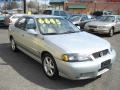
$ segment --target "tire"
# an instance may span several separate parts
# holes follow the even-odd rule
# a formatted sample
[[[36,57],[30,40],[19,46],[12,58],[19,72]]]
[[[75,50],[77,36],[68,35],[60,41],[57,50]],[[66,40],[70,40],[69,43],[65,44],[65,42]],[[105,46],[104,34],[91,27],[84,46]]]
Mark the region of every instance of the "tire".
[[[99,78],[103,77],[102,76],[101,74],[100,76],[96,76]]]
[[[19,50],[17,48],[16,45],[15,41],[12,37],[10,41],[11,43],[11,50],[15,52]]]
[[[51,79],[56,79],[59,75],[58,76],[58,71],[56,63],[53,57],[49,54],[44,54],[42,58],[42,64],[43,70],[46,76]]]
[[[112,37],[114,34],[114,29],[112,27],[109,31],[109,37]]]

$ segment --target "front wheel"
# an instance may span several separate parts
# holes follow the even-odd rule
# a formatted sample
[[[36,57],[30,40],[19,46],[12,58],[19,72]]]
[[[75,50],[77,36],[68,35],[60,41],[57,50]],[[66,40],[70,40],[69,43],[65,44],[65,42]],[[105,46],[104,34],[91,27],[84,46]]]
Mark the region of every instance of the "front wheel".
[[[42,64],[45,75],[51,79],[54,79],[58,77],[58,71],[55,60],[54,59],[50,54],[44,54],[43,59],[42,57],[43,61]]]
[[[114,31],[112,27],[109,31],[109,37],[112,37],[114,35]]]
[[[11,43],[11,48],[13,52],[14,50],[14,52],[18,50],[16,46],[16,45],[15,41],[12,37],[10,41]]]

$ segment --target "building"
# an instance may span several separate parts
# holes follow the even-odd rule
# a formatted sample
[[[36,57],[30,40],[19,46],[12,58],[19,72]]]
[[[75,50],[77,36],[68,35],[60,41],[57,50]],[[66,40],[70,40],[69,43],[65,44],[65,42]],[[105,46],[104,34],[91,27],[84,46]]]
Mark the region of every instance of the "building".
[[[71,13],[83,13],[88,14],[92,12],[96,11],[100,10],[98,11],[103,10],[101,11],[105,10],[109,11],[113,11],[118,14],[119,14],[120,10],[120,0],[66,0],[64,3],[64,10],[65,10]]]
[[[50,2],[51,8],[63,10],[64,8],[64,0],[50,0]]]
[[[64,9],[64,10],[69,12],[72,13],[81,13],[88,14],[92,12],[100,10],[99,11],[103,10],[101,11],[105,10],[106,11],[112,11],[117,14],[120,14],[120,0],[50,0],[50,6],[51,4],[52,8],[57,9]]]

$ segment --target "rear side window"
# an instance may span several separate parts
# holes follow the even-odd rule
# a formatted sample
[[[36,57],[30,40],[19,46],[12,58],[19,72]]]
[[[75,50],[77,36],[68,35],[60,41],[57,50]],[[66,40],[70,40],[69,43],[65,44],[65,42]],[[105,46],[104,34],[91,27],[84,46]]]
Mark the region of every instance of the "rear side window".
[[[24,30],[25,28],[25,26],[26,18],[21,18],[15,23],[15,27],[20,28],[18,29]]]
[[[52,10],[46,10],[42,13],[44,14],[51,15],[52,14]]]

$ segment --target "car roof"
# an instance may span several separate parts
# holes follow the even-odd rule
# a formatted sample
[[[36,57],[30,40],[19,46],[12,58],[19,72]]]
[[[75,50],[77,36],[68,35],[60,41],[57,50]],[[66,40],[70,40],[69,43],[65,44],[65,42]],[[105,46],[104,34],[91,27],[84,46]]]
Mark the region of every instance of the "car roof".
[[[40,14],[38,15],[23,15],[23,16],[36,18],[52,18],[50,17],[55,18],[63,18],[61,16],[57,16],[49,15]]]

